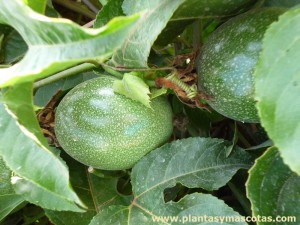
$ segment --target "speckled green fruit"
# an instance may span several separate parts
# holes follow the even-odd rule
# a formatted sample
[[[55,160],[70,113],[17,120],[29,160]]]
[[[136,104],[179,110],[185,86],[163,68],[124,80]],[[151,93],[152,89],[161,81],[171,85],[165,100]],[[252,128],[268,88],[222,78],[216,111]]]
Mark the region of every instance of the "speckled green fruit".
[[[210,36],[201,51],[197,68],[199,80],[198,80],[199,90],[209,96],[208,104],[220,114],[238,121],[257,123],[259,119],[255,105],[254,92],[254,83],[253,74],[261,49],[263,36],[270,24],[278,19],[279,15],[283,13],[285,9],[275,8],[266,8],[248,12],[233,18],[222,25]]]
[[[152,109],[146,107],[140,103],[118,94],[114,93],[112,87],[114,79],[106,76],[89,80],[80,84],[74,88],[65,96],[57,107],[55,121],[55,131],[57,139],[64,150],[71,156],[83,164],[97,168],[107,170],[118,170],[131,168],[135,163],[147,153],[166,142],[172,133],[172,113],[170,105],[164,97],[155,98],[151,103]]]

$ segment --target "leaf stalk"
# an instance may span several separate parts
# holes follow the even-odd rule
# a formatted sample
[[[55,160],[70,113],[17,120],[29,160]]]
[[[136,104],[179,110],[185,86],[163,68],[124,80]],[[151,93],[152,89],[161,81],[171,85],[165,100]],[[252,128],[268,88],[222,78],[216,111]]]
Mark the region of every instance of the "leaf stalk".
[[[65,70],[48,77],[44,79],[38,81],[34,83],[33,88],[36,89],[46,85],[54,82],[63,78],[77,74],[81,72],[84,72],[92,69],[95,68],[95,65],[90,63],[84,63],[79,65],[78,65]]]

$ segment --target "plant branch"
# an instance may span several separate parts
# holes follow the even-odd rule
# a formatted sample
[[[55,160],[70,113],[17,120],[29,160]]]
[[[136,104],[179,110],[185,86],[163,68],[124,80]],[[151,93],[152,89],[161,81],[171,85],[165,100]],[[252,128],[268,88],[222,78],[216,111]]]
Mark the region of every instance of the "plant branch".
[[[101,66],[104,67],[117,71],[125,72],[130,71],[130,72],[133,71],[143,71],[141,72],[146,71],[144,72],[149,71],[159,71],[174,70],[174,68],[173,67],[169,67],[153,68],[132,68],[118,67],[110,66],[104,63],[100,63]]]
[[[97,14],[99,10],[95,5],[88,0],[82,0],[83,3],[92,11]]]
[[[83,25],[83,27],[89,28],[93,26],[95,21],[96,20],[93,20]]]
[[[95,19],[96,15],[95,13],[89,10],[85,7],[75,2],[73,2],[69,0],[54,0],[52,1],[71,10],[75,12],[79,13],[92,19]]]
[[[8,68],[12,66],[11,64],[2,64],[1,66],[0,64],[0,68]]]
[[[196,20],[193,24],[193,44],[194,50],[198,50],[201,46],[203,41],[202,39],[202,35],[203,25],[202,20]]]
[[[252,215],[251,210],[251,205],[249,201],[244,195],[238,187],[236,187],[236,185],[231,182],[228,182],[228,185],[231,190],[233,194],[239,202],[244,210],[247,214],[249,216],[251,216]]]
[[[92,69],[95,68],[95,65],[90,63],[84,63],[79,65],[78,65],[65,70],[48,77],[44,79],[38,81],[34,83],[33,88],[36,89],[51,83],[66,77],[71,76],[77,74],[81,72],[87,71]]]

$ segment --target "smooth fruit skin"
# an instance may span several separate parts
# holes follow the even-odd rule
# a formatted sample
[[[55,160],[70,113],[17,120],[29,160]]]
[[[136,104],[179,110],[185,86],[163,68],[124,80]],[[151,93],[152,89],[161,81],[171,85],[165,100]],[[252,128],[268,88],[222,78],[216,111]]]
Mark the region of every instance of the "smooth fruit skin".
[[[106,76],[89,80],[80,84],[71,90],[61,101],[56,110],[55,127],[56,136],[63,149],[71,156],[83,164],[97,168],[107,170],[118,170],[131,168],[135,163],[147,153],[161,145],[167,141],[171,134],[173,129],[172,122],[172,111],[170,105],[164,97],[155,98],[151,103],[152,109],[145,106],[138,102],[121,95],[114,93],[112,87],[114,79]]]
[[[207,43],[202,47],[197,67],[199,90],[209,97],[207,102],[214,110],[227,117],[238,121],[255,123],[260,122],[255,105],[254,92],[254,82],[253,73],[258,60],[261,49],[263,36],[270,24],[278,19],[279,15],[283,13],[285,9],[277,8],[264,8],[258,10],[250,11],[233,18],[222,25],[209,37]]]

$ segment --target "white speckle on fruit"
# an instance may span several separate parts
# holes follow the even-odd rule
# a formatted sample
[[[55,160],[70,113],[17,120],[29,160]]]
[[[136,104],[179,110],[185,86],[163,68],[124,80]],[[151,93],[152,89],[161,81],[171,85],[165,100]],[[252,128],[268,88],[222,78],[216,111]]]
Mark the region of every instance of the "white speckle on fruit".
[[[218,53],[220,50],[223,44],[223,42],[221,42],[217,43],[214,47],[214,50]]]
[[[113,79],[104,77],[91,80],[85,83],[85,89],[82,89],[80,85],[71,90],[65,97],[59,105],[56,112],[55,130],[59,142],[65,151],[69,153],[72,157],[85,164],[96,168],[112,170],[119,169],[126,169],[132,167],[140,158],[166,141],[172,133],[172,112],[170,106],[163,97],[155,99],[151,102],[153,110],[148,108],[143,105],[124,96],[120,95],[107,95],[107,93],[113,93],[112,87]],[[84,97],[77,99],[72,98],[71,103],[69,95],[74,95],[81,96],[77,93],[85,93]],[[71,114],[65,114],[71,106],[73,110]],[[104,93],[101,89],[107,89]],[[105,95],[98,95],[102,92]],[[77,140],[75,143],[74,138]]]
[[[285,10],[279,9],[265,8],[237,16],[220,26],[208,39],[205,45],[202,47],[198,65],[199,81],[199,89],[209,96],[214,97],[208,101],[209,105],[223,115],[233,119],[248,122],[260,122],[258,117],[253,96],[254,89],[253,87],[254,83],[252,78],[255,65],[256,65],[261,47],[261,42],[265,31],[269,26]]]
[[[94,107],[99,110],[103,110],[105,111],[109,109],[109,105],[108,107],[107,102],[100,99],[90,99],[90,105]]]
[[[247,46],[247,50],[250,51],[259,51],[261,48],[261,43],[255,42],[250,42]]]
[[[105,88],[98,90],[98,94],[102,96],[113,96],[114,94],[113,90],[110,88]]]

